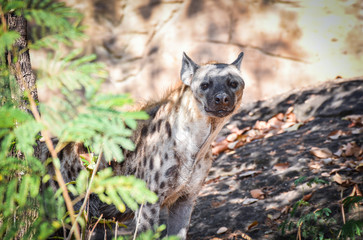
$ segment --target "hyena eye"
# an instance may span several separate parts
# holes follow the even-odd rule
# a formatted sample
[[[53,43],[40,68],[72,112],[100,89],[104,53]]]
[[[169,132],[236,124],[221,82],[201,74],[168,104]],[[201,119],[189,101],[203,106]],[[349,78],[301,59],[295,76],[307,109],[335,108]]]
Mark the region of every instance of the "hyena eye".
[[[231,88],[237,88],[238,84],[237,82],[233,81],[232,80],[229,84]]]
[[[200,86],[201,89],[203,90],[207,90],[209,86],[209,84],[207,83],[202,83]]]

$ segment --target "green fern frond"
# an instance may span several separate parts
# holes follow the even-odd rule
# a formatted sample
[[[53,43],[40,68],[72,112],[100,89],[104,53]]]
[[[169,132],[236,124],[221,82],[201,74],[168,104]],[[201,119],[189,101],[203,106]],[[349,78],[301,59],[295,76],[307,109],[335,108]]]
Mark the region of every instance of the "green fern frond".
[[[99,172],[94,180],[91,190],[99,196],[100,200],[108,204],[113,204],[117,207],[119,211],[123,212],[126,210],[125,203],[129,208],[133,210],[137,210],[139,204],[143,204],[147,202],[155,203],[158,199],[155,193],[151,192],[146,186],[145,182],[133,176],[113,176],[112,170],[110,167]]]
[[[14,45],[15,40],[19,38],[20,36],[21,35],[17,32],[13,31],[9,31],[5,32],[1,29],[0,30],[0,43],[1,41],[0,50],[0,56],[4,56],[4,55],[6,52],[11,50],[13,43]]]

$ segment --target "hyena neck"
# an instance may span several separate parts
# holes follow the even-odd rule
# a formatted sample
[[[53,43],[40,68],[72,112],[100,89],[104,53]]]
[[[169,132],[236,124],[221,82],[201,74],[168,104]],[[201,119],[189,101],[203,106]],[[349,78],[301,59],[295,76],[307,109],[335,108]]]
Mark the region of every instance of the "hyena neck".
[[[180,90],[173,93],[170,97],[172,101],[169,101],[171,113],[170,118],[171,123],[174,128],[174,137],[178,143],[176,148],[177,152],[183,154],[187,153],[190,155],[191,161],[195,162],[195,160],[205,156],[210,149],[210,145],[220,130],[226,122],[226,118],[218,118],[210,117],[203,113],[203,110],[200,109],[199,105],[190,88],[184,85]]]

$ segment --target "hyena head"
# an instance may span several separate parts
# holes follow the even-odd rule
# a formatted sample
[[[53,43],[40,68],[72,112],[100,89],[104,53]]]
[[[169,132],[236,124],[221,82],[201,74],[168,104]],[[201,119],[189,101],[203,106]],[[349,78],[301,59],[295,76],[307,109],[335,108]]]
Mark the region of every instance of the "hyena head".
[[[208,116],[220,118],[230,115],[241,102],[244,88],[245,85],[241,75],[240,68],[243,56],[243,52],[242,51],[233,63],[229,64],[213,63],[214,64],[199,65],[194,62],[184,53],[182,62],[181,79],[186,85],[190,86],[196,100],[197,100],[200,110]]]

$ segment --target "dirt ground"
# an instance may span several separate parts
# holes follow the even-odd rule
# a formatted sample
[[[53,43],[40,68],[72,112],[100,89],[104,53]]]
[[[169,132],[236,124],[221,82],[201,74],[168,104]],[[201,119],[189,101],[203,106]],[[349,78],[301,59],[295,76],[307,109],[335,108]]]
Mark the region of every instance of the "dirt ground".
[[[305,222],[301,227],[301,236],[304,229],[310,230],[314,233],[324,233],[325,238],[336,239],[330,232],[338,232],[343,222],[343,212],[346,220],[363,216],[362,205],[354,212],[342,211],[341,200],[350,195],[361,195],[363,184],[363,78],[345,80],[339,79],[316,86],[291,92],[266,100],[243,105],[241,112],[233,117],[222,130],[213,146],[215,157],[213,166],[200,194],[192,216],[188,239],[251,239],[255,240],[270,239],[282,240],[287,239],[296,239],[299,234],[296,227],[282,235],[280,227],[285,221],[294,223],[303,216],[325,208],[330,210],[329,220],[321,225]],[[308,204],[298,208],[294,217],[290,217],[295,203],[303,198]],[[104,229],[100,230],[91,239],[104,239]],[[132,234],[132,222],[129,229],[119,229],[119,234]],[[113,231],[108,230],[107,239],[112,239]],[[301,180],[301,184],[296,187],[295,180]],[[302,239],[315,239],[311,235]],[[316,180],[311,186],[306,183]]]
[[[264,101],[260,101],[244,105],[241,112],[235,116],[223,130],[217,139],[213,150],[216,157],[208,178],[201,192],[192,216],[191,225],[188,235],[189,239],[297,239],[297,228],[282,236],[279,227],[290,215],[294,203],[303,198],[310,204],[298,210],[294,220],[318,209],[328,208],[332,211],[329,217],[337,222],[323,227],[323,231],[326,237],[334,237],[328,233],[330,229],[336,229],[343,221],[341,200],[350,195],[358,195],[363,188],[363,80],[358,78],[347,80],[338,79],[321,85],[292,92]],[[327,182],[310,186],[305,183],[316,178]],[[346,219],[352,218],[354,214],[344,211]],[[304,184],[297,186],[293,183],[300,178]]]

